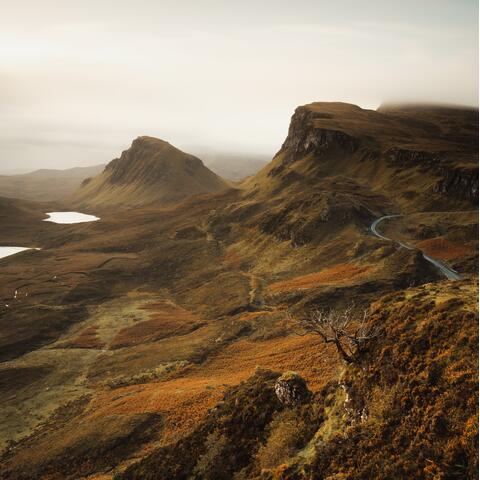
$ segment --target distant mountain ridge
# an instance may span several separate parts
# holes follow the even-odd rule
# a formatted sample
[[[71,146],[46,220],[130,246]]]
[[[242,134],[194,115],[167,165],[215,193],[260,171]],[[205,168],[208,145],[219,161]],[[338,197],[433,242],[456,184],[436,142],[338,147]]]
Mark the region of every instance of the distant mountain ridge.
[[[47,204],[0,198],[2,245],[40,248],[1,259],[0,277],[0,479],[5,480],[102,478],[112,480],[202,479],[351,480],[403,478],[474,478],[478,470],[477,438],[478,404],[478,211],[473,210],[478,189],[478,117],[472,110],[396,106],[376,111],[338,102],[303,105],[294,112],[288,135],[275,157],[256,175],[231,188],[197,159],[156,138],[141,137],[98,175],[85,181],[75,196],[77,204],[60,203],[57,208],[99,212],[100,221],[76,225],[58,225],[44,221]],[[336,343],[324,343],[322,336],[301,334],[302,320],[339,313],[348,336],[365,329],[365,342],[343,344],[350,352],[345,359]],[[450,280],[425,257],[425,253],[460,274],[461,280]],[[187,197],[197,192],[219,192]]]
[[[18,198],[34,201],[55,201],[64,199],[71,195],[80,186],[82,181],[86,178],[94,176],[101,172],[104,167],[103,163],[100,165],[81,167],[76,167],[63,170],[57,169],[41,169],[26,173],[13,175],[0,175],[0,195],[5,197]]]
[[[167,142],[153,137],[142,136],[133,141],[131,147],[123,152],[119,158],[113,160],[105,167],[104,171],[95,177],[84,181],[78,191],[73,196],[74,203],[81,206],[98,208],[116,206],[128,207],[162,203],[168,203],[180,200],[191,195],[217,192],[228,188],[227,182],[207,168],[199,158],[181,151]]]

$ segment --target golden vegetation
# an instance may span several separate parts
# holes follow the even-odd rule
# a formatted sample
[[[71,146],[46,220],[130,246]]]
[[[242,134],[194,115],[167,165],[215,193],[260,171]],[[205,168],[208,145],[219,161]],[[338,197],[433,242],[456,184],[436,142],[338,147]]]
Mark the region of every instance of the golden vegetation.
[[[188,437],[153,452],[142,461],[130,467],[120,478],[127,480],[163,478],[187,478],[194,473],[200,478],[214,480],[220,466],[226,478],[287,480],[338,478],[361,480],[368,478],[475,478],[478,470],[477,383],[478,360],[476,356],[478,333],[476,314],[477,287],[475,281],[428,285],[388,295],[374,305],[370,320],[379,326],[381,334],[372,341],[357,364],[348,365],[334,381],[325,384],[305,403],[284,407],[274,395],[274,383],[279,374],[259,369],[254,376],[227,392],[222,403],[204,418]]]
[[[280,370],[296,370],[308,380],[310,388],[315,391],[321,388],[335,376],[338,366],[338,361],[331,348],[326,348],[316,337],[300,337],[294,336],[261,341],[241,340],[231,344],[200,366],[191,366],[174,375],[179,377],[164,381],[115,389],[109,392],[105,392],[96,397],[90,407],[92,422],[97,415],[145,413],[161,413],[165,415],[165,427],[163,431],[162,442],[169,443],[184,436],[194,429],[209,409],[220,400],[227,387],[237,384],[251,376],[259,367]]]
[[[317,104],[298,111],[306,122],[293,125],[287,145],[264,170],[238,188],[158,207],[150,203],[169,193],[190,194],[199,190],[174,183],[183,176],[175,168],[173,185],[155,184],[164,171],[160,161],[151,176],[151,151],[171,148],[145,139],[145,151],[125,154],[132,170],[111,168],[112,175],[87,182],[81,192],[102,208],[100,223],[78,225],[48,225],[41,221],[43,206],[0,200],[4,242],[34,243],[43,249],[2,260],[0,292],[10,307],[0,306],[0,351],[6,360],[1,371],[6,383],[23,371],[24,380],[1,389],[3,438],[20,440],[2,459],[1,474],[8,480],[24,478],[76,479],[101,474],[113,477],[131,463],[126,479],[188,478],[245,480],[257,477],[296,480],[307,478],[468,478],[475,466],[475,326],[472,316],[477,298],[472,282],[448,282],[402,291],[406,286],[440,278],[416,254],[369,235],[368,226],[385,211],[425,211],[413,227],[407,217],[401,235],[391,238],[423,239],[442,235],[450,244],[426,243],[442,253],[465,261],[459,247],[471,246],[477,234],[471,214],[460,226],[456,212],[471,208],[473,188],[458,190],[448,178],[438,187],[435,150],[459,152],[465,171],[439,158],[441,166],[473,186],[477,151],[464,141],[476,132],[476,115],[456,111],[444,118],[437,113],[373,112],[342,104]],[[333,348],[326,348],[317,336],[296,337],[282,317],[282,310],[333,307],[356,300],[366,306],[380,297],[382,292],[395,292],[375,305],[373,318],[384,330],[357,364],[344,369]],[[276,375],[266,370],[296,371],[308,381],[313,394],[308,403],[286,408],[277,398],[274,387]],[[87,395],[82,407],[51,416],[56,407]],[[110,202],[129,205],[130,201],[151,206],[121,210],[105,207]],[[434,221],[428,209],[456,211]],[[180,167],[192,159],[181,152],[173,151]],[[107,187],[96,195],[99,184]]]
[[[286,410],[277,414],[269,426],[269,433],[266,443],[260,447],[256,456],[256,460],[260,469],[273,469],[280,468],[297,454],[300,448],[304,446],[307,440],[314,434],[316,425],[311,418],[303,418],[294,410]]]
[[[193,330],[200,327],[202,324],[198,316],[168,301],[145,305],[143,308],[152,311],[151,315],[152,319],[138,322],[133,325],[119,331],[110,344],[110,348],[114,349],[152,342],[168,337],[187,334]]]
[[[272,294],[284,292],[314,288],[318,285],[323,284],[343,284],[353,282],[367,275],[373,268],[369,266],[361,266],[350,263],[338,264],[334,266],[318,272],[297,277],[288,280],[271,283],[268,287],[268,292]]]
[[[447,261],[450,260],[454,260],[466,256],[476,255],[477,248],[469,245],[459,244],[450,241],[442,237],[437,237],[429,239],[417,243],[417,247],[424,251],[429,255],[435,258]]]

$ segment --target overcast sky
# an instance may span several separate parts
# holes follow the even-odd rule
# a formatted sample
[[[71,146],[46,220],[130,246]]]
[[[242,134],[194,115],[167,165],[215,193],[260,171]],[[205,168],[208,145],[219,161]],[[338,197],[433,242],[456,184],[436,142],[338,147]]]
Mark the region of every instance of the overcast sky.
[[[283,142],[294,107],[314,101],[340,100],[375,109],[384,101],[398,100],[440,102],[474,105],[478,103],[478,20],[477,0],[242,0],[15,0],[0,0],[0,170],[25,170],[46,167],[59,168],[106,163],[128,147],[134,137],[145,134],[160,137],[185,150],[200,155],[206,151],[273,154]]]

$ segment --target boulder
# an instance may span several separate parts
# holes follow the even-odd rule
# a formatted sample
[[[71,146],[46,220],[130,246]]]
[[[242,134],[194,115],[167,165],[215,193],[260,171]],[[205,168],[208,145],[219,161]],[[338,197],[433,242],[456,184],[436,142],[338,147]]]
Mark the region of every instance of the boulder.
[[[311,393],[308,388],[305,380],[301,376],[294,372],[287,372],[278,378],[275,384],[275,392],[280,402],[286,406],[296,406],[309,400]]]

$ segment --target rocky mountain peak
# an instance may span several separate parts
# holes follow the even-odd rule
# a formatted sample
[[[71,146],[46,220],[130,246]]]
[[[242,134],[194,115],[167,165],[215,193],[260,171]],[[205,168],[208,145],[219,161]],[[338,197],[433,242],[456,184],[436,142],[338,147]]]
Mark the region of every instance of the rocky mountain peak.
[[[229,187],[226,182],[207,168],[199,158],[184,152],[165,141],[157,138],[146,136],[142,136],[135,139],[127,150],[123,151],[120,157],[113,160],[107,165],[102,173],[80,188],[75,195],[75,200],[86,206],[106,207],[120,203],[130,206],[164,202],[176,201],[193,194],[216,192]]]

